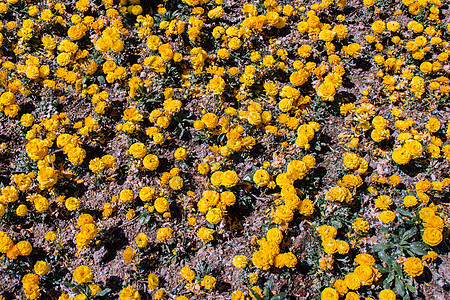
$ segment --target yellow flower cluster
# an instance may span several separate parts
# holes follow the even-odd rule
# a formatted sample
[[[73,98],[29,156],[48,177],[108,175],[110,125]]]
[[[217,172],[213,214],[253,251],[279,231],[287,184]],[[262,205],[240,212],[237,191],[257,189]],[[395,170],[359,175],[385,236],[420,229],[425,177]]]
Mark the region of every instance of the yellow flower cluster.
[[[222,219],[227,206],[232,206],[236,203],[236,198],[233,192],[229,191],[225,191],[219,194],[218,192],[211,190],[204,191],[200,200],[197,205],[199,211],[206,214],[206,218],[209,223],[214,224],[218,224]]]
[[[97,234],[98,230],[97,226],[94,224],[94,220],[92,216],[88,214],[83,214],[79,216],[77,223],[77,227],[80,227],[80,232],[76,234],[75,238],[77,246],[78,249],[82,249],[88,245],[92,239],[94,239]]]
[[[267,232],[266,237],[258,240],[259,248],[252,256],[252,261],[255,266],[260,269],[264,270],[268,270],[272,266],[279,268],[287,267],[291,268],[295,267],[297,263],[297,259],[295,255],[290,252],[284,253],[280,253],[280,245],[283,239],[283,234],[281,230],[275,227],[271,229]]]
[[[422,221],[425,228],[423,232],[422,238],[425,243],[431,246],[436,246],[440,244],[443,240],[443,236],[442,232],[444,228],[444,222],[442,218],[435,214],[435,210],[430,207],[425,207],[420,210],[419,215]]]
[[[35,274],[27,273],[29,274],[24,275],[21,281],[24,289],[25,297],[28,299],[37,299],[39,296],[40,292],[39,281],[39,277]]]
[[[326,225],[320,225],[316,230],[319,234],[322,240],[322,245],[326,254],[333,254],[338,253],[342,255],[347,254],[350,248],[349,244],[347,242],[340,240],[336,240],[337,231],[334,227]]]
[[[378,281],[383,275],[375,268],[372,266],[375,264],[375,260],[372,256],[368,254],[363,253],[356,255],[355,262],[358,266],[354,270],[354,271],[345,275],[344,279],[338,279],[333,283],[333,288],[329,287],[324,289],[322,293],[322,299],[338,299],[345,296],[346,299],[360,299],[354,291],[358,290],[362,287],[371,285]],[[383,292],[382,296],[388,292]],[[393,298],[395,300],[395,293]]]
[[[10,259],[17,259],[18,256],[26,256],[30,255],[32,251],[32,247],[29,241],[20,241],[16,244],[14,244],[13,240],[9,237],[7,233],[0,231],[0,253],[6,254],[6,256]]]
[[[34,262],[34,275],[20,269],[24,297],[36,300],[43,288],[48,295],[65,288],[42,281],[62,275],[55,271],[63,266],[73,271],[73,281],[80,285],[75,300],[94,298],[100,287],[92,283],[98,256],[91,263],[89,254],[109,241],[98,231],[122,224],[128,229],[111,234],[112,241],[134,241],[135,245],[116,243],[125,263],[126,285],[110,295],[120,299],[141,299],[135,279],[149,273],[146,284],[154,299],[222,298],[223,288],[215,290],[216,280],[208,271],[214,269],[217,281],[238,289],[235,273],[249,279],[248,291],[234,290],[231,299],[264,298],[262,286],[271,278],[270,269],[280,274],[280,285],[296,274],[297,255],[306,256],[313,268],[320,268],[317,287],[333,276],[330,286],[320,291],[322,299],[395,299],[400,289],[397,282],[381,281],[380,272],[374,268],[375,262],[385,263],[380,252],[366,253],[377,239],[394,245],[383,252],[394,257],[411,278],[422,275],[425,262],[436,264],[438,254],[431,251],[420,260],[405,249],[413,245],[436,247],[445,244],[448,214],[443,205],[450,181],[444,174],[450,160],[450,124],[445,110],[449,93],[449,29],[444,0],[363,1],[364,7],[344,0],[324,0],[314,3],[268,0],[231,6],[223,0],[164,1],[153,6],[138,0],[82,0],[44,5],[30,1],[0,0],[0,99],[2,171],[0,193],[0,222],[9,225],[7,233],[0,230],[0,251],[8,260],[7,273],[20,267],[18,257],[30,255],[34,244],[46,239],[42,248],[48,255]],[[172,260],[193,260],[192,269],[184,266],[179,273],[186,281],[185,290],[174,292],[172,282],[161,279],[170,275]],[[241,248],[219,254],[223,239],[238,238]],[[314,235],[308,234],[315,227],[322,243],[310,242],[319,249],[296,247]],[[205,268],[203,264],[194,265],[205,249],[209,256],[222,255],[222,260],[212,259]],[[395,233],[405,230],[416,231],[396,249]],[[261,240],[255,234],[260,226],[271,228]],[[71,249],[66,239],[74,238],[77,248]],[[251,264],[246,246],[253,245]],[[147,224],[156,229],[156,235],[145,230]],[[72,299],[65,292],[59,299]],[[343,264],[354,259],[354,267]]]

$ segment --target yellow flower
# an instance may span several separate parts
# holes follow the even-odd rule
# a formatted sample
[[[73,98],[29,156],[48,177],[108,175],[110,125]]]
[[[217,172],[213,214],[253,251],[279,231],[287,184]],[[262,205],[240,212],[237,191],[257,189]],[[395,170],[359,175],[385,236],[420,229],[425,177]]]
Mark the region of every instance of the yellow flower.
[[[215,18],[219,18],[223,16],[224,11],[222,7],[223,6],[217,6],[217,7],[213,9],[208,12],[208,17],[213,19]]]
[[[169,186],[174,190],[180,190],[183,186],[183,179],[179,176],[175,176],[169,180]]]
[[[161,198],[157,198],[154,203],[155,208],[159,213],[163,213],[167,211],[169,208],[169,203],[166,198],[160,197]]]
[[[293,211],[290,209],[285,205],[281,205],[277,207],[275,214],[274,223],[278,224],[287,223],[291,222],[293,219]]]
[[[354,273],[350,273],[345,276],[344,281],[348,288],[352,290],[357,290],[360,288],[361,284],[361,282],[357,275]]]
[[[145,248],[147,246],[149,238],[148,237],[146,234],[141,232],[141,233],[138,234],[136,238],[136,243],[139,248]]]
[[[169,44],[163,44],[158,47],[158,51],[162,58],[166,61],[170,61],[173,57],[174,53],[173,52],[172,46]]]
[[[134,197],[133,191],[130,189],[125,189],[120,192],[119,197],[122,202],[125,203],[132,201]]]
[[[203,162],[199,164],[197,168],[199,173],[203,175],[207,174],[210,170],[210,168],[208,164],[209,163]]]
[[[223,172],[221,175],[221,185],[225,186],[226,188],[230,188],[234,186],[239,182],[239,178],[235,171],[228,170],[228,171]]]
[[[54,232],[50,231],[46,233],[45,238],[46,240],[51,241],[52,241],[52,242],[56,240],[56,234]]]
[[[274,266],[278,268],[286,267],[291,268],[295,267],[297,263],[297,259],[295,255],[293,253],[289,252],[287,253],[279,254],[275,257],[274,262]]]
[[[387,195],[381,195],[377,197],[375,201],[375,206],[380,209],[385,210],[389,209],[389,206],[393,204],[393,202],[391,198]]]
[[[235,266],[237,268],[245,268],[247,266],[248,262],[247,258],[245,256],[241,255],[235,255],[232,261],[234,267]]]
[[[200,227],[197,233],[197,237],[199,237],[205,244],[213,240],[214,239],[213,235],[215,231],[215,230],[204,227]]]
[[[19,194],[16,188],[12,186],[7,186],[3,188],[0,188],[1,195],[0,198],[0,204],[6,204],[14,202],[18,200],[19,196]]]
[[[406,207],[412,207],[416,205],[417,205],[417,198],[413,196],[409,195],[404,198],[403,203]]]
[[[396,295],[395,294],[392,290],[388,289],[385,289],[381,291],[378,296],[380,300],[393,300],[397,299]]]
[[[321,294],[321,300],[337,300],[339,299],[339,295],[337,291],[335,289],[328,287],[324,289]]]
[[[59,54],[56,59],[57,63],[62,67],[66,66],[71,62],[71,58],[72,54],[71,53],[63,52]]]
[[[130,263],[132,260],[135,254],[135,252],[129,247],[127,247],[123,252],[122,254],[123,258],[126,263]]]
[[[23,289],[24,287],[24,293],[27,299],[37,299],[39,296],[39,279],[37,275],[33,274],[26,274],[22,279]]]
[[[397,147],[392,153],[392,159],[398,164],[402,165],[406,164],[410,161],[411,157],[411,152],[410,154],[409,150],[404,147]]]
[[[354,153],[346,152],[344,155],[343,160],[344,158],[344,164],[348,169],[353,170],[357,169],[359,167],[360,163],[359,157]]]
[[[138,291],[132,287],[130,286],[127,287],[122,289],[119,295],[119,300],[140,300],[141,298],[141,297]]]
[[[202,285],[205,289],[209,290],[213,289],[216,283],[216,279],[214,277],[207,275],[202,279],[201,283],[201,287]]]
[[[217,208],[212,208],[214,209],[210,209],[206,215],[206,219],[209,223],[213,224],[217,224],[222,220],[223,216],[223,212],[221,209]]]
[[[50,271],[50,268],[46,261],[37,261],[34,266],[34,271],[37,275],[42,276],[46,274]]]
[[[28,155],[32,160],[36,161],[40,160],[45,157],[48,153],[48,149],[44,140],[38,139],[37,138],[30,140],[26,145],[26,151]]]
[[[319,234],[323,240],[328,239],[333,239],[336,237],[337,233],[337,229],[331,226],[325,225],[320,225],[316,230]]]
[[[224,92],[225,86],[225,82],[223,78],[218,76],[214,76],[210,81],[208,85],[211,90],[212,90],[214,94],[220,95]]]
[[[395,213],[389,210],[385,210],[379,214],[379,218],[383,223],[387,224],[395,220],[395,216],[396,218]]]
[[[86,224],[93,224],[94,222],[93,217],[89,214],[84,214],[80,215],[77,221],[77,227],[80,227]]]
[[[268,241],[272,241],[276,243],[276,244],[280,244],[283,238],[283,234],[282,234],[281,230],[275,227],[276,228],[273,228],[269,229],[266,235]]]
[[[95,237],[98,231],[97,227],[95,224],[89,223],[87,224],[85,224],[80,227],[80,234],[87,239],[91,240],[92,239]]]
[[[290,81],[293,85],[298,86],[300,86],[304,84],[308,81],[309,75],[309,73],[303,69],[301,69],[297,71],[292,73],[290,76]]]
[[[407,150],[411,155],[411,159],[414,159],[418,157],[422,154],[423,149],[422,145],[419,141],[410,139],[411,140],[406,141],[403,147],[404,148],[408,149]]]
[[[239,38],[235,37],[233,37],[233,39],[232,37],[228,43],[228,47],[233,50],[236,50],[240,48],[242,44],[241,40]]]
[[[69,160],[73,165],[78,166],[82,164],[86,156],[86,152],[83,148],[79,147],[74,147],[70,149],[67,155]]]
[[[40,212],[46,211],[49,207],[49,203],[47,199],[39,194],[35,194],[30,197],[30,201],[32,201],[34,205],[36,210]]]
[[[196,274],[195,273],[192,269],[187,266],[184,266],[180,271],[179,273],[181,277],[182,277],[188,281],[191,282],[195,279]]]
[[[143,160],[143,164],[145,168],[151,171],[155,170],[159,165],[159,160],[157,156],[152,154],[149,154],[145,156]]]
[[[325,81],[325,82],[318,86],[317,90],[316,88],[317,95],[323,99],[325,101],[333,101],[336,92],[335,87],[333,83],[329,81]]]
[[[21,120],[20,118],[21,124],[25,127],[30,127],[32,126],[35,119],[31,114],[27,113],[27,114],[22,115]]]
[[[260,169],[256,171],[253,177],[253,180],[258,186],[263,187],[269,184],[271,177],[269,173],[265,170],[264,169]]]
[[[163,227],[159,229],[158,228],[157,235],[157,239],[161,241],[163,241],[165,240],[173,237],[173,229],[167,227]]]
[[[349,244],[347,242],[340,240],[341,241],[337,241],[337,252],[340,254],[347,254],[349,250]]]
[[[135,216],[135,210],[133,209],[128,209],[126,215],[127,220],[130,220],[134,218]]]
[[[422,236],[423,241],[427,244],[431,246],[435,246],[439,245],[442,241],[443,237],[442,233],[439,229],[435,228],[425,228],[424,232]]]
[[[101,291],[101,289],[98,285],[94,284],[89,284],[88,286],[91,292],[91,296],[95,296],[97,293]]]
[[[357,218],[352,224],[352,229],[356,230],[356,231],[365,233],[368,231],[369,227],[369,223],[361,218]]]
[[[67,33],[68,33],[68,36],[73,40],[78,40],[84,37],[88,28],[87,26],[82,23],[79,23],[75,25],[70,27]]]
[[[157,299],[164,299],[165,295],[165,290],[161,288],[160,289],[159,288],[155,294],[154,293],[154,298]]]
[[[150,35],[152,36],[148,37],[147,42],[146,40],[147,47],[154,51],[156,51],[161,44],[161,39],[156,35]]]
[[[376,33],[381,33],[385,30],[386,26],[385,22],[381,21],[382,20],[379,20],[375,21],[372,25],[372,30]]]
[[[131,145],[128,151],[134,158],[139,159],[143,158],[147,154],[147,150],[146,146],[142,143],[135,143]]]
[[[144,187],[140,190],[139,195],[140,199],[145,202],[149,201],[154,197],[155,193],[155,188],[148,187]]]
[[[437,253],[433,251],[429,251],[426,255],[422,256],[422,260],[427,261],[433,261],[437,259],[438,258],[438,254]]]
[[[236,201],[236,197],[233,192],[229,191],[225,191],[220,194],[220,201],[226,205],[226,206],[230,206],[234,205]]]
[[[374,269],[372,267],[368,266],[359,266],[355,268],[354,274],[358,277],[361,282],[361,285],[371,285],[375,277]]]
[[[434,133],[440,130],[441,124],[439,120],[435,118],[430,118],[426,126],[426,128],[432,133]]]
[[[22,217],[26,215],[28,211],[27,206],[23,204],[22,204],[18,206],[16,210],[16,215],[20,217]]]
[[[104,165],[103,159],[97,158],[93,158],[89,163],[89,169],[94,173],[100,173],[105,167],[105,163]]]
[[[152,273],[151,272],[148,276],[148,283],[147,285],[150,290],[152,290],[156,289],[159,283],[159,280],[156,274]]]
[[[65,200],[65,204],[66,208],[70,211],[74,211],[75,210],[79,207],[80,203],[78,199],[74,197],[70,197]]]
[[[326,192],[325,197],[326,200],[333,201],[344,202],[349,203],[351,200],[352,196],[349,190],[345,187],[341,187],[337,186],[330,189]]]
[[[424,267],[421,260],[418,258],[414,257],[410,257],[404,262],[403,267],[404,269],[407,274],[412,277],[420,276],[423,272]]]
[[[337,241],[334,239],[325,239],[322,241],[322,245],[324,248],[325,253],[329,254],[333,254],[337,252]]]
[[[369,254],[365,253],[361,253],[356,256],[354,261],[359,265],[366,266],[371,266],[375,265],[375,260],[373,256]]]
[[[73,273],[73,280],[77,282],[78,284],[82,284],[91,282],[93,278],[93,274],[90,268],[87,266],[86,266],[83,265],[76,268]]]

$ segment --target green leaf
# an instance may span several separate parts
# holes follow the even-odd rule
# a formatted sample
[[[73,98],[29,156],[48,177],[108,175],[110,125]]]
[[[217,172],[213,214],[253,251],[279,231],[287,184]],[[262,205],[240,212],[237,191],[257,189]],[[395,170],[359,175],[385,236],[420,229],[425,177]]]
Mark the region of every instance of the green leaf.
[[[105,84],[106,82],[106,80],[104,76],[98,76],[97,79],[100,84]]]
[[[417,290],[416,288],[412,286],[407,284],[406,287],[411,293],[416,294],[417,294]]]
[[[390,273],[386,279],[387,284],[388,283],[391,283],[394,279],[394,273]]]
[[[402,215],[408,217],[413,218],[413,215],[408,210],[401,208],[397,208],[397,210],[396,211]]]
[[[76,285],[67,281],[64,281],[60,283],[62,284],[62,285],[70,289],[74,288]]]
[[[389,266],[393,266],[392,265],[394,261],[394,259],[384,251],[380,251],[379,253],[378,251],[378,255],[381,260]]]
[[[342,228],[342,223],[338,220],[333,220],[332,222],[331,220],[331,224],[334,228],[338,229]]]
[[[394,245],[391,243],[381,243],[377,244],[374,244],[372,247],[372,248],[374,252],[378,252],[386,250],[392,248]]]
[[[417,229],[418,228],[414,227],[404,233],[402,237],[402,241],[406,241],[412,237],[417,234]]]
[[[397,274],[401,275],[402,273],[401,265],[395,261],[394,260],[392,266],[394,270],[395,270]]]
[[[95,297],[100,296],[104,296],[110,292],[112,290],[109,288],[105,288],[107,289],[104,289],[96,293]]]
[[[382,273],[387,273],[390,271],[386,268],[385,268],[382,266],[378,264],[375,266],[374,266],[376,269]]]
[[[273,289],[273,285],[274,283],[272,278],[270,278],[267,283],[264,289],[264,299],[268,299],[270,295],[270,291]]]
[[[139,223],[143,224],[147,224],[150,221],[151,217],[150,213],[147,211],[143,211],[139,216]]]
[[[253,289],[249,288],[250,293],[252,293],[252,294],[256,299],[257,300],[263,300]]]
[[[395,278],[395,289],[399,295],[403,297],[405,294],[405,288],[403,283],[401,279],[399,278]]]
[[[415,254],[420,255],[425,255],[428,253],[425,249],[426,245],[422,242],[421,241],[417,241],[410,244],[409,245],[408,249],[415,253]]]
[[[285,292],[281,292],[271,298],[271,300],[278,300],[285,299],[287,295]]]

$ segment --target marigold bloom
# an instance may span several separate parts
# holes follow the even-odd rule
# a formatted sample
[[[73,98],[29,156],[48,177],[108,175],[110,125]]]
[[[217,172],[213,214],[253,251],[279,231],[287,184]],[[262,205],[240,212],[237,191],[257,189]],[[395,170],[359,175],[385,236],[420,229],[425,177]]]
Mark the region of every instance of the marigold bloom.
[[[73,273],[73,280],[77,282],[78,284],[82,284],[91,282],[93,278],[93,274],[91,270],[88,266],[84,266],[84,265],[76,268]]]
[[[418,258],[414,257],[410,257],[404,262],[403,266],[405,271],[409,276],[414,277],[421,275],[423,272],[424,267],[421,260]]]

